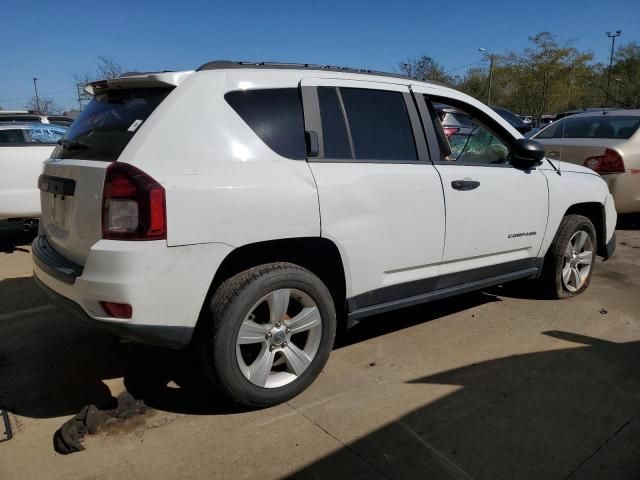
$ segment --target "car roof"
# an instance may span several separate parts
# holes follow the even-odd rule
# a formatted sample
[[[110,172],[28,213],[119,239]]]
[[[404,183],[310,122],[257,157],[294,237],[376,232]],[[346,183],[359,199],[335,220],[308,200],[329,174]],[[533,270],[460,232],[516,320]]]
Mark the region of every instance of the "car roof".
[[[241,69],[252,70],[289,70],[302,72],[317,71],[364,76],[384,77],[392,79],[401,80],[408,85],[418,83],[437,85],[442,87],[451,88],[440,82],[429,80],[417,80],[398,73],[382,72],[373,70],[329,65],[321,65],[305,63],[263,62],[221,60],[213,60],[198,67],[195,72],[219,70],[237,70]],[[168,70],[153,72],[128,72],[124,73],[114,80],[123,79],[127,79],[130,77],[152,77],[168,81],[174,83],[169,78],[180,74],[195,73],[192,71],[181,71],[179,72]],[[91,83],[98,85],[101,81]]]
[[[588,112],[578,113],[564,118],[578,118],[587,117],[610,116],[640,116],[640,109],[616,109],[614,110],[610,109],[603,111],[600,109],[589,111]]]
[[[60,125],[54,124],[44,124],[40,122],[4,122],[0,121],[0,130],[15,129],[26,129],[31,127],[42,128],[60,128],[65,129],[66,127]]]

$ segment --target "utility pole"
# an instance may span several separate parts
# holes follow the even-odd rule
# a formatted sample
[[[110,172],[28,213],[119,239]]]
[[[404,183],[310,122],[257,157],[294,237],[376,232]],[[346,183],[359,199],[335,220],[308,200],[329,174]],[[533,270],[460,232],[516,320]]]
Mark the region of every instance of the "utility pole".
[[[79,106],[79,110],[82,111],[83,108],[82,101],[81,93],[80,84],[79,82],[76,83],[77,91],[77,98]]]
[[[608,105],[609,93],[611,78],[612,66],[614,53],[615,43],[615,38],[621,36],[621,30],[618,30],[614,33],[606,32],[607,37],[611,38],[612,40],[611,48],[610,61],[607,84],[606,92],[605,105],[605,109]]]
[[[34,89],[35,90],[36,104],[38,112],[39,114],[40,112],[40,106],[38,93],[37,88],[37,83],[36,83],[38,79],[37,77],[33,77]]]
[[[488,87],[487,104],[488,105],[492,104],[491,103],[491,99],[492,83],[493,72],[494,60],[495,54],[487,52],[485,48],[479,48],[478,50],[488,56],[490,60],[489,81]]]

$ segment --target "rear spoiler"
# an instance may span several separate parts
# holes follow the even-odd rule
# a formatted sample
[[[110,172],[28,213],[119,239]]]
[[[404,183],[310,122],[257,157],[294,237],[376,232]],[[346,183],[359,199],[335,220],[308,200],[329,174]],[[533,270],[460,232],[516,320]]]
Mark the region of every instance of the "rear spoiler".
[[[180,84],[186,78],[191,75],[194,71],[182,71],[180,72],[166,72],[142,73],[132,72],[116,78],[91,82],[85,87],[85,91],[91,95],[112,90],[135,88],[151,88],[174,87]]]

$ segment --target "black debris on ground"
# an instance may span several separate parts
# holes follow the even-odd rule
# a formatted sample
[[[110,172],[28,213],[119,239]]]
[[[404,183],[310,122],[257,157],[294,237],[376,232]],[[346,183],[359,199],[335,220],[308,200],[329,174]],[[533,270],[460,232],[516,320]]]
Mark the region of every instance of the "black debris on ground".
[[[118,403],[116,409],[106,410],[100,410],[94,405],[86,405],[80,412],[70,419],[65,422],[55,433],[53,437],[53,445],[56,452],[62,454],[68,454],[83,450],[85,449],[81,442],[87,434],[95,434],[101,427],[119,420],[125,420],[137,415],[144,414],[146,410],[146,406],[142,400],[136,400],[130,393],[126,392],[117,397]]]
[[[607,310],[603,308],[598,312],[603,315],[608,313],[608,310]]]

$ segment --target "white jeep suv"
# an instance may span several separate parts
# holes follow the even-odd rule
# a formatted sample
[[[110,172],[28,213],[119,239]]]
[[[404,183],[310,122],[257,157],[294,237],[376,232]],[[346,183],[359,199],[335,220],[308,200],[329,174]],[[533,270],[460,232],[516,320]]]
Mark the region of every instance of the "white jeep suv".
[[[34,274],[38,282],[62,307],[118,336],[173,347],[195,344],[208,377],[224,394],[248,406],[267,406],[288,400],[311,384],[327,361],[338,325],[350,326],[368,316],[518,279],[537,279],[553,298],[576,296],[589,285],[596,253],[608,258],[614,250],[615,207],[604,180],[587,168],[545,160],[541,145],[525,139],[495,112],[467,95],[435,83],[420,82],[388,74],[320,66],[217,61],[192,71],[136,74],[91,84],[93,98],[48,160],[39,181],[42,209],[39,235],[33,243]],[[452,149],[433,104],[446,104],[472,117],[475,131]]]

